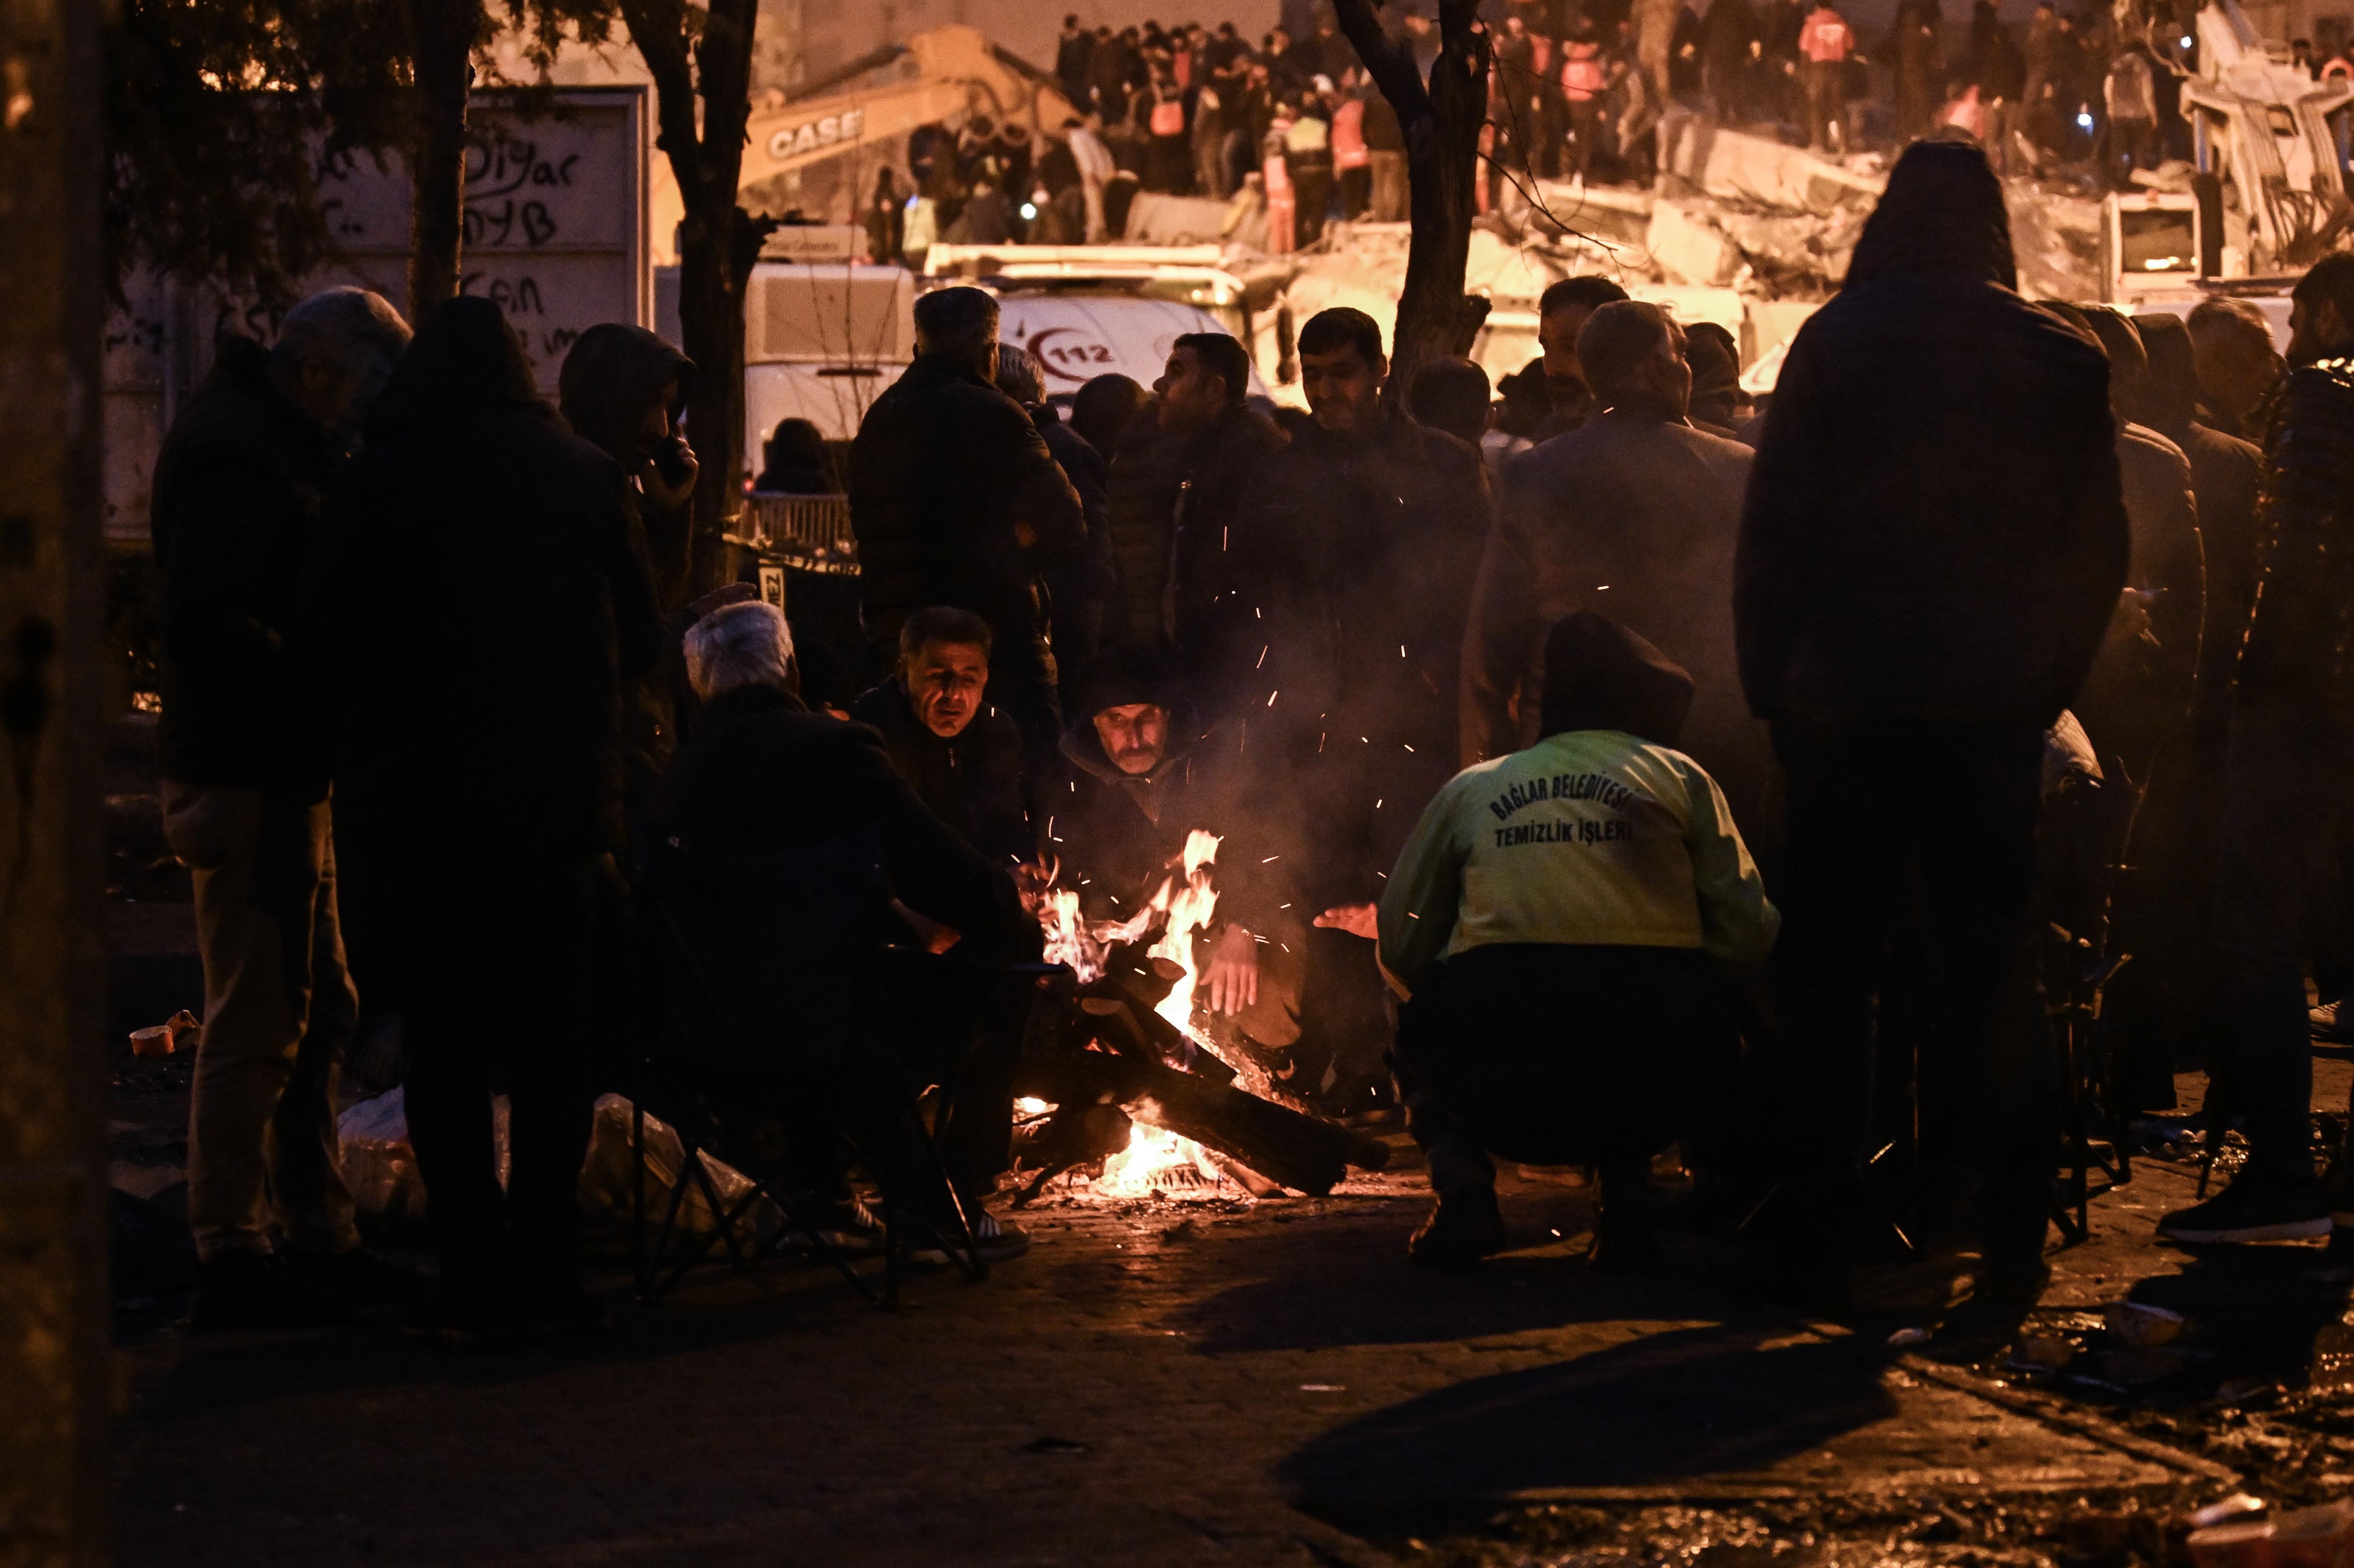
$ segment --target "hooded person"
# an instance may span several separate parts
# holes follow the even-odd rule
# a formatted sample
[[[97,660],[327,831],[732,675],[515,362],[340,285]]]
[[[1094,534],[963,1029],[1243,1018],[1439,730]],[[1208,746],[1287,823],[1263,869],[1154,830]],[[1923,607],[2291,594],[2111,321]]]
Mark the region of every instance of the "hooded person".
[[[411,1321],[419,1334],[460,1345],[512,1344],[526,1323],[555,1332],[595,1327],[602,1310],[580,1286],[574,1250],[577,1177],[589,1135],[595,1087],[584,1057],[596,914],[622,842],[623,691],[658,661],[663,628],[621,464],[567,427],[536,390],[519,340],[494,302],[463,295],[436,306],[390,380],[336,504],[329,547],[306,597],[321,692],[332,694],[338,856],[346,899],[366,913],[353,927],[355,970],[374,979],[404,1022],[407,1114],[442,1269],[436,1295]],[[511,1176],[502,1190],[490,1104],[494,1065],[512,1103]]]
[[[633,324],[608,323],[591,326],[574,343],[558,374],[559,411],[573,431],[605,450],[630,477],[624,493],[664,601],[686,585],[691,566],[692,498],[699,470],[694,453],[677,429],[694,386],[694,362],[656,334]],[[686,679],[679,639],[711,604],[701,601],[673,613],[665,623],[663,662],[644,679],[631,683],[624,694],[625,801],[631,821],[640,819],[688,723],[695,702]]]
[[[1082,913],[1090,920],[1124,922],[1143,912],[1164,879],[1182,884],[1197,832],[1216,835],[1214,919],[1193,938],[1202,999],[1214,1015],[1229,1017],[1279,1078],[1292,1066],[1286,1053],[1297,1040],[1303,922],[1284,913],[1288,882],[1280,868],[1281,850],[1248,792],[1239,726],[1204,726],[1188,697],[1174,658],[1164,650],[1127,648],[1110,651],[1075,689],[1062,749],[1072,768],[1072,792],[1049,826],[1058,881],[1080,893]]]
[[[1861,1161],[1874,1149],[1869,1087],[1888,929],[1914,900],[1938,948],[1941,1065],[1971,1088],[1967,1142],[1979,1167],[1983,1243],[1975,1303],[1946,1326],[1960,1340],[2008,1330],[2041,1291],[2057,1125],[2047,1044],[2027,986],[2045,734],[2081,690],[2124,588],[2132,556],[2104,355],[2094,343],[2019,296],[2002,189],[1980,151],[1954,143],[1918,143],[1904,152],[1860,239],[1844,288],[1799,330],[1762,427],[1735,557],[1735,640],[1745,696],[1771,728],[1786,786],[1783,1065],[1794,1166],[1770,1214],[1783,1234],[1774,1257],[1792,1288],[1835,1296],[1845,1281],[1846,1239],[1861,1211]]]
[[[1776,772],[1769,739],[1741,697],[1732,615],[1733,559],[1753,454],[1741,443],[1696,429],[1683,415],[1693,375],[1681,355],[1686,335],[1658,304],[1624,301],[1596,311],[1579,337],[1579,353],[1603,409],[1584,426],[1507,461],[1464,642],[1461,745],[1466,764],[1515,751],[1532,741],[1543,688],[1543,652],[1547,628],[1577,612],[1605,610],[1691,671],[1699,691],[1685,746],[1727,792],[1736,819],[1752,842],[1773,837],[1766,825]]]
[[[1639,1265],[1649,1250],[1646,1178],[1649,1157],[1703,1121],[1695,1088],[1727,1082],[1734,1039],[1717,982],[1758,969],[1773,947],[1779,921],[1723,795],[1704,769],[1673,747],[1693,696],[1692,678],[1646,640],[1603,616],[1585,610],[1558,621],[1545,637],[1542,736],[1534,746],[1464,769],[1428,805],[1394,867],[1379,911],[1381,964],[1403,1002],[1394,1061],[1409,1131],[1426,1154],[1437,1204],[1409,1245],[1417,1264],[1463,1266],[1504,1245],[1492,1156],[1537,1164],[1597,1164],[1603,1176],[1594,1261]]]

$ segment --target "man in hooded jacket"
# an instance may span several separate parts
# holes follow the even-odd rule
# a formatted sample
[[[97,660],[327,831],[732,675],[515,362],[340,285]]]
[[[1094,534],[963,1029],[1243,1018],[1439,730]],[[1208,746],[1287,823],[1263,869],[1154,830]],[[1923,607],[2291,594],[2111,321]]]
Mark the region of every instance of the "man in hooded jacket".
[[[1793,1279],[1835,1289],[1860,1201],[1874,1009],[1900,889],[1915,868],[1942,959],[1945,1012],[1974,1091],[1985,1236],[1976,1308],[1999,1329],[2037,1295],[2057,1141],[2048,1051],[2024,989],[2045,733],[2080,689],[2125,586],[2131,548],[2103,356],[2096,346],[2019,296],[2002,189],[1978,149],[1924,142],[1906,150],[1861,239],[1841,293],[1808,321],[1793,344],[1756,451],[1735,561],[1735,619],[1743,685],[1755,712],[1770,722],[1787,782],[1785,1068],[1797,1168],[1783,1188]]]
[[[594,1084],[583,1068],[595,911],[622,843],[623,690],[657,662],[663,627],[620,465],[566,426],[537,393],[519,341],[494,302],[463,295],[435,308],[387,389],[337,506],[327,556],[307,598],[322,689],[336,694],[338,844],[353,901],[355,970],[379,979],[405,1025],[407,1114],[442,1269],[437,1295],[411,1322],[419,1335],[468,1347],[513,1343],[526,1324],[555,1333],[595,1328],[602,1315],[577,1276],[575,1182],[589,1137]],[[494,1059],[511,1102],[511,1176],[501,1191],[490,1099]]]
[[[559,410],[573,430],[612,456],[629,477],[623,498],[631,506],[663,602],[684,590],[691,566],[692,500],[700,465],[676,426],[694,387],[695,366],[685,355],[653,333],[631,324],[607,322],[587,329],[569,350],[559,373]],[[674,752],[694,702],[679,652],[679,635],[713,605],[703,604],[676,612],[668,620],[663,662],[646,678],[631,683],[624,695],[625,796],[633,821],[642,814]]]

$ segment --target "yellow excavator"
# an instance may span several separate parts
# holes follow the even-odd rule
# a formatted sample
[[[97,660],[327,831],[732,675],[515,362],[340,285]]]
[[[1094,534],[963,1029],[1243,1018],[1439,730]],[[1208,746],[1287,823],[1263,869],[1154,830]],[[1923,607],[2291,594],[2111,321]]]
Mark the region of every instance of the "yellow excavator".
[[[1055,79],[990,42],[980,31],[966,26],[946,26],[913,35],[905,44],[885,47],[801,90],[797,95],[757,106],[749,120],[739,185],[748,186],[830,160],[859,154],[893,155],[903,150],[906,137],[920,125],[940,122],[954,130],[974,114],[1022,124],[1034,133],[1059,130],[1076,111]]]

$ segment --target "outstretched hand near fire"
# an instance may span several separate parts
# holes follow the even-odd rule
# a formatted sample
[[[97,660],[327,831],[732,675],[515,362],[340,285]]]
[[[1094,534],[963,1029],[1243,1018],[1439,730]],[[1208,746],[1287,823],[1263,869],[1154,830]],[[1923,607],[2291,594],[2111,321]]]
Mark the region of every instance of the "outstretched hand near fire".
[[[1327,909],[1312,921],[1315,927],[1339,929],[1369,940],[1378,940],[1378,905],[1369,903],[1344,905]]]
[[[1214,1013],[1229,1017],[1257,1003],[1258,990],[1258,943],[1253,933],[1237,926],[1229,926],[1219,940],[1206,972],[1210,1007]]]

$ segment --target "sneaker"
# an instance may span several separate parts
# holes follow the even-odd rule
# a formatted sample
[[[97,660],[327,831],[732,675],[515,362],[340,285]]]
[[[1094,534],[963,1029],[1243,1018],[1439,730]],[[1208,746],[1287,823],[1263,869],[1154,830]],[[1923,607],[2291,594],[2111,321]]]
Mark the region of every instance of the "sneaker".
[[[1505,1247],[1504,1227],[1494,1189],[1484,1186],[1438,1197],[1428,1217],[1409,1238],[1409,1258],[1417,1266],[1445,1269],[1468,1268]]]
[[[2341,1001],[2334,1001],[2310,1009],[2308,1013],[2310,1032],[2314,1039],[2328,1043],[2344,1044],[2354,1043],[2354,1017],[2341,1022]]]
[[[985,1265],[1010,1261],[1025,1255],[1031,1244],[1025,1230],[972,1204],[968,1212],[978,1215],[970,1224],[977,1258]],[[935,1241],[913,1247],[908,1255],[912,1260],[922,1264],[945,1265],[952,1261],[946,1247]],[[942,1227],[952,1232],[952,1224]]]
[[[2333,1227],[2331,1212],[2317,1181],[2289,1186],[2243,1173],[2218,1195],[2203,1202],[2164,1215],[2157,1230],[2163,1239],[2190,1244],[2221,1244],[2312,1238],[2327,1234]]]
[[[503,1289],[464,1288],[441,1278],[412,1303],[404,1318],[402,1331],[409,1340],[461,1353],[492,1352],[517,1348],[525,1341],[524,1321],[511,1294]]]
[[[863,1200],[854,1195],[816,1205],[808,1215],[814,1229],[833,1250],[846,1256],[877,1256],[886,1249],[886,1232],[881,1221]]]
[[[287,1329],[317,1327],[344,1321],[351,1316],[355,1305],[350,1296],[297,1277],[276,1254],[241,1251],[223,1254],[201,1262],[190,1321],[204,1329]]]
[[[356,1246],[336,1254],[316,1255],[292,1250],[284,1255],[286,1268],[297,1278],[366,1304],[405,1304],[416,1298],[426,1287],[425,1277],[419,1271],[381,1257],[364,1247]]]

